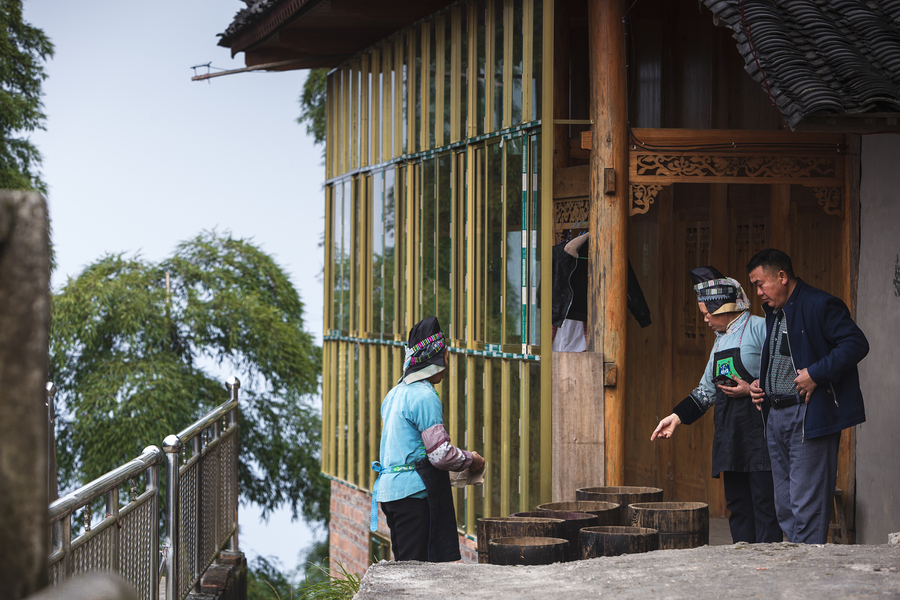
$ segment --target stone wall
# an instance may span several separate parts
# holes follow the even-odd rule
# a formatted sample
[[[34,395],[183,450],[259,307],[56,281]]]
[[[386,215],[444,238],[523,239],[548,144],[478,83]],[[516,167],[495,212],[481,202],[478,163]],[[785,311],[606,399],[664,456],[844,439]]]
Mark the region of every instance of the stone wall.
[[[367,492],[337,481],[332,481],[331,485],[330,526],[330,556],[333,563],[340,563],[347,571],[361,574],[365,572],[369,565],[369,528],[371,505],[371,495]],[[463,562],[477,563],[477,553],[475,541],[460,535],[460,549]],[[379,533],[389,538],[390,532],[383,513],[379,509]]]
[[[900,341],[900,236],[896,233],[900,222],[900,171],[897,167],[900,156],[900,135],[870,135],[862,137],[860,203],[860,253],[857,322],[869,340],[870,351],[859,367],[867,420],[858,430],[856,463],[857,469],[856,523],[857,541],[864,544],[882,544],[887,542],[889,533],[900,531],[900,481],[896,466],[900,460],[900,444],[896,442],[895,428],[900,419],[900,404],[897,400],[897,348]]]

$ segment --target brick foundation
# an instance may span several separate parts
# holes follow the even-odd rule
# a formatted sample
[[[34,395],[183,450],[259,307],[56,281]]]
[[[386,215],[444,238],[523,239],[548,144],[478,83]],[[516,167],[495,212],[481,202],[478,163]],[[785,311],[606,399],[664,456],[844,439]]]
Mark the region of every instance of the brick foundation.
[[[362,574],[368,569],[371,498],[371,494],[345,484],[332,480],[331,487],[330,523],[329,527],[330,539],[330,554],[331,560],[342,565],[347,571]],[[476,542],[460,535],[460,550],[463,563],[477,563]],[[383,513],[379,509],[379,533],[389,537],[390,533]]]

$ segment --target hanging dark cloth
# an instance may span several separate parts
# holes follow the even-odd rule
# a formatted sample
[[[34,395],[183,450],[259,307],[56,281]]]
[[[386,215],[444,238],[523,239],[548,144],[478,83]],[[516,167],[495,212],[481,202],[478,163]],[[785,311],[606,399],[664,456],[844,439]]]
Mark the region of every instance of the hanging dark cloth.
[[[449,473],[434,467],[426,457],[416,462],[416,471],[421,477],[426,488],[430,512],[430,519],[428,553],[428,562],[453,562],[461,559],[456,519]]]

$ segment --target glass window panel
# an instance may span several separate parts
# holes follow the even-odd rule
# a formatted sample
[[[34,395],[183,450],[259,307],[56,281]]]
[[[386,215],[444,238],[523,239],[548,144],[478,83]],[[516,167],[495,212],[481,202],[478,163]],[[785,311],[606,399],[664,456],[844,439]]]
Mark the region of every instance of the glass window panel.
[[[507,515],[515,512],[529,511],[536,507],[522,507],[520,503],[519,486],[519,454],[521,450],[520,439],[520,404],[521,361],[510,361],[509,391],[510,395],[510,423],[504,423],[504,427],[509,427],[510,449],[509,479],[503,483],[509,487],[509,496],[510,502],[503,515]]]
[[[542,96],[542,68],[543,64],[542,60],[543,40],[543,0],[533,0],[533,20],[532,75],[532,111],[531,120],[537,120],[541,118]]]
[[[413,146],[416,152],[421,151],[421,135],[419,135],[422,125],[422,88],[421,84],[423,75],[422,60],[422,36],[420,27],[414,27],[410,33],[413,37],[414,41],[414,50],[415,54],[414,63],[415,72],[414,99],[414,120],[412,125],[415,139]]]
[[[333,319],[329,329],[341,330],[342,294],[344,287],[342,265],[343,267],[343,228],[342,224],[343,218],[343,187],[340,182],[331,186],[333,202],[332,259],[332,273]]]
[[[485,132],[485,124],[486,114],[485,110],[486,94],[485,90],[486,74],[486,9],[485,0],[478,0],[477,9],[476,13],[478,18],[476,26],[477,46],[477,62],[476,66],[477,72],[477,88],[476,93],[477,97],[476,120],[476,132],[478,136]]]
[[[451,183],[452,169],[451,165],[452,157],[451,153],[444,153],[437,158],[437,209],[436,213],[437,241],[436,257],[437,263],[437,300],[436,314],[445,332],[451,332],[451,336],[461,337],[460,330],[451,321],[451,272],[452,250],[451,232],[452,218],[452,188]]]
[[[421,222],[420,231],[422,275],[421,280],[421,307],[418,320],[436,314],[435,294],[436,278],[436,266],[435,262],[436,250],[435,192],[436,164],[436,158],[430,158],[422,161],[421,216]]]
[[[460,10],[461,47],[460,52],[460,71],[459,76],[460,82],[459,95],[460,101],[459,124],[461,132],[456,132],[459,139],[464,139],[468,137],[467,120],[469,116],[467,111],[468,93],[468,52],[469,42],[467,25],[468,13],[467,7],[463,6]]]
[[[472,357],[472,372],[470,376],[474,377],[474,398],[470,398],[467,394],[466,402],[474,402],[474,413],[475,421],[469,429],[475,431],[475,439],[467,439],[467,449],[476,451],[483,456],[485,455],[484,435],[486,425],[484,417],[484,369],[485,359],[481,357]],[[476,519],[484,517],[484,486],[473,486],[467,488],[467,492],[474,495],[474,507]],[[467,415],[469,409],[467,404]]]
[[[376,65],[371,61],[373,55],[370,53],[369,70],[363,75],[367,80],[367,97],[368,101],[365,109],[368,116],[367,124],[368,134],[367,146],[364,151],[365,164],[373,164],[376,160],[377,147],[379,138],[377,134],[376,109],[381,104],[377,96],[380,92],[378,69]]]
[[[543,424],[541,420],[541,405],[540,362],[525,362],[523,367],[530,370],[529,410],[530,422],[530,446],[527,450],[529,455],[530,484],[529,495],[532,505],[536,506],[540,503],[541,493],[541,437]]]
[[[350,249],[351,235],[351,210],[352,206],[351,197],[351,181],[348,179],[342,182],[342,196],[343,200],[342,205],[343,209],[342,226],[342,277],[341,324],[340,329],[345,332],[348,332],[350,327],[350,300],[349,296],[350,290],[350,263],[351,253]]]
[[[397,221],[397,203],[395,197],[395,170],[391,168],[384,171],[384,192],[383,255],[383,293],[382,330],[386,337],[391,336],[395,333],[395,295],[397,266],[395,225]]]
[[[409,90],[409,58],[407,50],[407,33],[402,36],[401,52],[398,58],[398,67],[402,80],[400,85],[402,97],[402,114],[401,118],[402,132],[401,142],[402,150],[402,154],[407,154],[408,150]]]
[[[523,83],[523,27],[524,13],[522,0],[513,0],[513,25],[512,58],[512,104],[511,125],[516,125],[522,123]]]
[[[491,484],[491,495],[488,501],[490,505],[490,515],[495,516],[507,516],[511,512],[502,512],[501,501],[501,487],[503,483],[501,479],[502,435],[502,429],[504,425],[501,418],[502,398],[501,359],[486,359],[485,371],[490,370],[491,374],[489,387],[491,395],[490,401],[491,407],[491,422],[485,424],[486,430],[489,426],[491,433],[491,450],[492,460],[487,463],[490,470]]]
[[[491,0],[493,4],[494,29],[493,44],[494,58],[492,67],[493,79],[493,123],[492,132],[502,129],[503,115],[503,75],[504,47],[504,0]]]
[[[382,330],[382,310],[385,284],[384,269],[385,256],[384,249],[384,217],[383,172],[377,171],[371,175],[372,189],[372,285],[371,291],[372,299],[372,321],[371,334],[375,337],[379,337]]]
[[[362,265],[363,255],[360,240],[363,223],[362,215],[366,213],[362,212],[361,191],[361,181],[359,177],[354,177],[352,181],[352,240],[348,255],[351,262],[351,284],[353,297],[350,298],[348,305],[349,327],[358,331],[364,328],[364,324],[359,323],[359,308],[364,289],[362,278]]]
[[[437,95],[442,86],[436,79],[437,52],[436,29],[436,22],[432,21],[429,25],[429,61],[427,74],[428,78],[429,99],[428,116],[428,149],[435,149],[436,104]]]
[[[383,121],[380,125],[382,144],[381,161],[392,159],[393,137],[394,96],[393,92],[395,83],[394,77],[395,73],[392,65],[393,49],[393,40],[389,40],[382,48],[382,71],[381,75],[382,103],[382,109]]]
[[[484,172],[486,193],[485,245],[486,251],[486,274],[485,293],[486,297],[484,342],[491,344],[502,344],[503,259],[504,247],[502,224],[503,224],[502,171],[502,149],[499,143],[486,146],[486,171]]]
[[[445,145],[451,143],[451,122],[452,106],[451,85],[453,77],[452,66],[452,57],[453,53],[452,44],[452,23],[453,19],[448,18],[444,20],[445,25],[444,48],[444,79],[441,92],[444,99],[442,121]]]
[[[539,297],[541,268],[540,241],[540,214],[541,210],[540,175],[540,134],[530,136],[529,157],[530,175],[527,179],[529,187],[529,228],[531,232],[529,247],[529,343],[535,345],[540,345],[540,308]]]
[[[506,153],[505,186],[505,216],[506,234],[504,255],[506,273],[504,303],[505,319],[504,344],[524,343],[522,328],[523,322],[522,289],[524,285],[522,268],[524,262],[522,238],[523,220],[522,181],[523,137],[515,137],[505,141],[504,148]]]
[[[410,230],[409,217],[407,213],[407,200],[408,190],[406,184],[406,167],[398,166],[396,178],[397,184],[394,188],[396,200],[395,209],[395,226],[396,284],[397,295],[396,300],[397,306],[395,326],[394,332],[402,339],[406,339],[406,295],[407,287],[412,278],[412,267],[407,262],[407,250],[410,238]]]

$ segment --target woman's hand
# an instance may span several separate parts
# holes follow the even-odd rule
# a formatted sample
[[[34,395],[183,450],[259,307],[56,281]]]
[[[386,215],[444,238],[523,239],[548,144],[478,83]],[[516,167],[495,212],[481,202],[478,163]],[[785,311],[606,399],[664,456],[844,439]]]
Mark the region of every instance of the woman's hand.
[[[477,473],[481,471],[485,468],[485,459],[480,455],[476,452],[472,451],[473,460],[469,468],[470,473]]]
[[[742,397],[751,395],[750,385],[745,379],[734,379],[737,385],[733,386],[717,385],[717,388],[728,396],[732,398]]]
[[[671,437],[676,427],[681,424],[681,420],[676,414],[672,413],[672,414],[662,419],[652,434],[650,440],[654,441],[657,437],[667,439]]]

